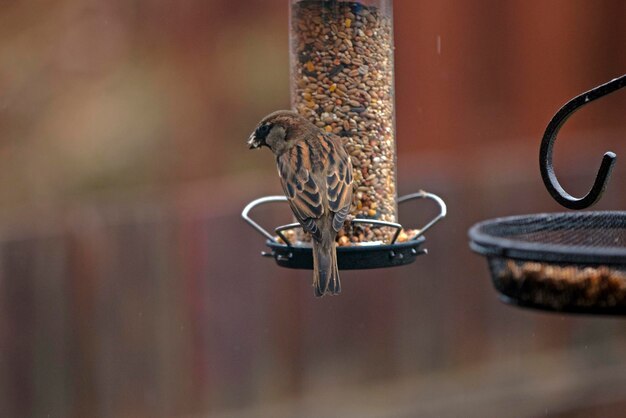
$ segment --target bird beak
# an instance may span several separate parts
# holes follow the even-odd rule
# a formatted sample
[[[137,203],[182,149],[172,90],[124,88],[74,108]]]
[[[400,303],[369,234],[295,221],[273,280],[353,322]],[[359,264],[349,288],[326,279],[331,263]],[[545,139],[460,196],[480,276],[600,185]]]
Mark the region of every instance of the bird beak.
[[[262,144],[262,142],[257,139],[254,133],[252,134],[251,134],[247,142],[249,146],[249,149],[255,149],[259,148]]]

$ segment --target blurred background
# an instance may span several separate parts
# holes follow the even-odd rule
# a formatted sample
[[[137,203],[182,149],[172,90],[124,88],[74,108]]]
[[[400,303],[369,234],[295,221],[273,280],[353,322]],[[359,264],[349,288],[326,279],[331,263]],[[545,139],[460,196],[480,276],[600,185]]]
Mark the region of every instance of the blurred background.
[[[571,97],[626,72],[625,1],[394,1],[399,194],[425,189],[446,199],[450,215],[427,234],[429,254],[408,267],[342,273],[344,293],[339,297],[314,300],[310,271],[285,270],[260,255],[265,240],[240,219],[241,208],[254,198],[281,192],[270,152],[248,152],[245,141],[258,120],[272,110],[289,107],[288,5],[286,1],[167,0],[3,0],[0,5],[0,415],[4,417],[533,417],[622,417],[626,406],[626,323],[623,319],[545,314],[501,305],[491,285],[485,260],[468,250],[467,230],[474,222],[498,216],[561,210],[544,189],[537,165],[540,138],[551,116]],[[558,177],[571,194],[583,194],[591,184],[604,151],[626,155],[626,92],[618,92],[577,113],[562,131],[554,151]],[[626,209],[626,162],[620,159],[599,209]],[[400,222],[417,227],[437,211],[428,202],[400,212]],[[259,209],[258,216],[267,227],[291,221],[287,207]]]

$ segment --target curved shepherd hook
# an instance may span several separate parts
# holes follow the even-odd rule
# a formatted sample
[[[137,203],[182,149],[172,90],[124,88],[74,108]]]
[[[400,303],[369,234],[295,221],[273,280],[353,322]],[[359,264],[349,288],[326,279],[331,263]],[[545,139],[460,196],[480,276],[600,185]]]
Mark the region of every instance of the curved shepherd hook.
[[[554,141],[558,132],[566,120],[576,111],[585,105],[594,101],[626,86],[626,74],[579,95],[568,102],[558,111],[548,125],[542,139],[540,151],[540,168],[543,181],[548,191],[557,202],[570,209],[585,209],[598,201],[603,193],[614,165],[616,156],[613,152],[606,152],[603,157],[602,162],[591,190],[583,198],[576,198],[567,193],[558,182],[554,171],[552,158]]]

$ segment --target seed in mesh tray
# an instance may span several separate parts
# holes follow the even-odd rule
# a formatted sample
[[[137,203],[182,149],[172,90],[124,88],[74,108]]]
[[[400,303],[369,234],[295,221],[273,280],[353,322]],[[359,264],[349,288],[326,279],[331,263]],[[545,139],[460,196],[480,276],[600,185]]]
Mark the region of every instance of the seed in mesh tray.
[[[292,99],[295,110],[328,132],[333,132],[342,138],[353,163],[355,192],[353,196],[352,215],[359,218],[370,218],[396,223],[397,213],[395,182],[396,170],[393,106],[393,47],[391,18],[373,7],[354,2],[303,0],[292,6],[292,55]],[[380,227],[381,233],[373,233],[377,228],[363,225],[358,227],[350,227],[345,230],[351,241],[387,241],[393,236],[394,228]]]
[[[558,310],[569,307],[626,307],[626,273],[606,266],[580,268],[576,266],[561,266],[535,262],[517,263],[509,259],[498,275],[498,279],[504,293],[518,298],[523,301],[548,306]]]

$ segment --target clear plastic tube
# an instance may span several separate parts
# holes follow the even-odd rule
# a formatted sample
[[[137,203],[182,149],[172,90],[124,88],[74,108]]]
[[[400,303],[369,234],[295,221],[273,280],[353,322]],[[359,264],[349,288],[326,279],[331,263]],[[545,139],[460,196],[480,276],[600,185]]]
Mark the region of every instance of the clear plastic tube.
[[[360,218],[367,218],[393,222],[397,221],[396,169],[392,0],[358,1],[290,0],[291,98],[293,108],[318,126],[341,137],[353,163],[355,187],[353,197],[352,216]],[[359,225],[340,232],[338,239],[340,245],[363,242],[388,241],[392,232],[389,228],[378,228]]]

